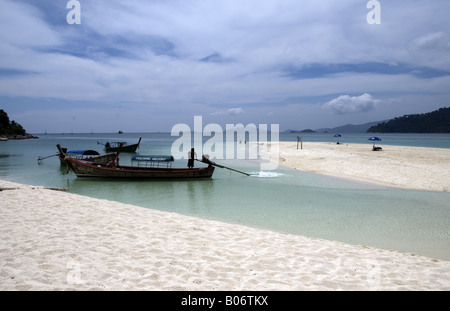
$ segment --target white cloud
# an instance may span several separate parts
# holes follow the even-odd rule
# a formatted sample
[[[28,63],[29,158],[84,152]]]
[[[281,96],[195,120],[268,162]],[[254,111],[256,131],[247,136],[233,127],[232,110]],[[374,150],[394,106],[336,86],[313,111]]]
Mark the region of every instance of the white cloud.
[[[40,47],[53,46],[61,43],[60,36],[43,21],[43,16],[39,10],[34,6],[14,1],[2,0],[0,3],[0,41],[2,44],[15,46],[23,48],[34,47]]]
[[[374,99],[370,94],[366,93],[360,96],[356,96],[342,95],[324,104],[324,108],[330,110],[334,114],[338,115],[364,112],[368,112],[374,110],[376,105],[381,100]]]
[[[157,1],[135,0],[109,0],[81,1],[82,25],[69,25],[65,23],[67,1],[41,0],[0,0],[0,38],[0,95],[13,104],[15,98],[28,98],[34,102],[47,99],[64,100],[70,108],[81,102],[89,103],[93,111],[127,102],[127,111],[133,114],[164,112],[171,117],[182,120],[191,118],[192,113],[210,112],[212,107],[220,107],[209,116],[213,119],[225,119],[230,116],[239,116],[243,123],[257,123],[265,117],[265,124],[276,118],[282,127],[296,128],[294,111],[303,111],[308,104],[308,116],[302,116],[311,124],[304,127],[326,127],[331,122],[340,122],[345,118],[370,118],[371,114],[357,115],[358,112],[381,113],[376,109],[377,98],[383,94],[402,99],[411,94],[441,95],[441,103],[449,98],[450,62],[448,57],[450,20],[448,16],[449,0],[422,1],[419,8],[415,5],[406,6],[396,2],[382,6],[382,25],[368,25],[366,21],[366,1],[356,0],[341,1],[329,0],[247,0],[241,1],[219,0],[173,0]],[[368,64],[368,71],[326,72],[335,64],[351,65],[342,68],[354,68]],[[290,69],[307,68],[309,64],[316,64],[311,75],[293,77],[286,74]],[[428,67],[436,68],[429,76],[401,72],[402,67],[426,71]],[[378,63],[396,64],[400,71],[390,70],[384,73],[373,66]],[[364,94],[360,96],[342,95],[320,106],[332,94]],[[397,112],[407,107],[408,100],[398,102]],[[424,112],[432,101],[423,99]],[[155,126],[165,124],[156,117]],[[323,107],[329,109],[333,114],[324,113]],[[221,108],[220,103],[227,103],[227,108]],[[267,111],[274,112],[269,120]],[[111,122],[105,116],[104,123]]]
[[[446,33],[442,31],[438,32],[430,33],[419,37],[413,40],[411,43],[412,48],[418,50],[422,49],[427,50],[435,50],[450,51],[450,36]]]

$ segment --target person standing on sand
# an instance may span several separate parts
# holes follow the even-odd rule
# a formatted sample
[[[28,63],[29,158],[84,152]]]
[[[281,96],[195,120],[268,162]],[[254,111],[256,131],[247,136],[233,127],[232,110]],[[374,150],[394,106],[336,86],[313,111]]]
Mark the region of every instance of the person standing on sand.
[[[197,157],[197,155],[194,150],[194,148],[191,148],[191,151],[188,152],[188,167],[189,169],[193,169],[194,165],[194,161]]]

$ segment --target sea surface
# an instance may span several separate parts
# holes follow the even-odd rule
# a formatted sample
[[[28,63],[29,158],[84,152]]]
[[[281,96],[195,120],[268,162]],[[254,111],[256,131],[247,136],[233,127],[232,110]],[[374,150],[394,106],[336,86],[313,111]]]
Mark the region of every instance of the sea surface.
[[[260,171],[260,159],[245,160],[231,159],[213,161],[220,164],[252,175],[248,176],[223,168],[217,168],[212,178],[203,180],[147,181],[88,179],[78,178],[58,161],[56,144],[70,150],[93,149],[103,154],[103,145],[108,141],[124,141],[132,145],[142,138],[140,146],[136,153],[142,155],[170,155],[172,146],[178,137],[172,137],[169,133],[81,134],[34,134],[40,139],[0,141],[0,179],[37,186],[64,188],[73,193],[197,217],[281,232],[411,253],[450,261],[450,193],[400,189],[299,171],[284,167],[271,171]],[[367,139],[372,135],[382,138],[377,144],[381,146],[390,145],[413,146],[439,148],[450,148],[450,134],[344,134],[337,139],[333,133],[280,133],[280,141],[290,141],[295,145],[299,136],[302,141],[334,142],[366,144],[370,149],[373,143]],[[121,153],[120,164],[130,164],[132,154]],[[186,160],[176,160],[174,167],[186,167]],[[204,165],[196,161],[196,166]]]

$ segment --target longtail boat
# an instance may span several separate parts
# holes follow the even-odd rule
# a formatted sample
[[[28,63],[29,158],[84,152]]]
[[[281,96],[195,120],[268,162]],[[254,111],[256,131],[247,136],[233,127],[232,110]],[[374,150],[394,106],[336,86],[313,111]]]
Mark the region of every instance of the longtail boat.
[[[132,157],[132,166],[125,166],[119,165],[115,159],[106,164],[66,157],[66,162],[68,165],[78,177],[116,178],[133,179],[177,179],[200,178],[209,178],[213,175],[215,167],[208,164],[208,167],[191,168],[172,168],[172,163],[174,160],[172,156],[139,156]],[[64,153],[59,144],[57,145],[59,151]]]
[[[121,152],[132,152],[130,153],[136,152],[136,151],[140,144],[142,137],[140,137],[138,143],[129,145],[127,142],[108,142],[104,144],[104,148],[105,152],[116,152],[120,149]],[[97,144],[102,144],[99,142],[97,142]]]

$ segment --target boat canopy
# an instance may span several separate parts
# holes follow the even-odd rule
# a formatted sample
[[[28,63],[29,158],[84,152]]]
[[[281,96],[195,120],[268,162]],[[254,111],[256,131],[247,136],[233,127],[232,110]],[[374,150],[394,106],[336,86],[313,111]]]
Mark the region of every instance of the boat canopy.
[[[132,157],[132,161],[143,161],[162,162],[173,162],[174,160],[173,156],[155,155],[137,155]]]
[[[71,150],[66,152],[67,154],[78,155],[100,155],[97,151],[93,150]]]
[[[132,165],[135,165],[133,164],[134,162],[137,166],[154,167],[163,167],[170,168],[174,160],[173,156],[157,155],[136,155],[132,157]]]

